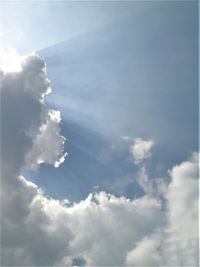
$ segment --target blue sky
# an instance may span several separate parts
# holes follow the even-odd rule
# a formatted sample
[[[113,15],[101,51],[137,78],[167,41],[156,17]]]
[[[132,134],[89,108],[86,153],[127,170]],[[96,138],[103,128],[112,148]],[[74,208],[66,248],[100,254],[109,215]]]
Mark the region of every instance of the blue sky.
[[[75,14],[80,17],[79,25],[74,24],[75,30],[74,36],[61,42],[56,40],[54,45],[38,50],[39,54],[45,59],[48,67],[48,74],[54,90],[48,99],[49,103],[61,111],[63,120],[62,131],[63,135],[67,137],[66,149],[69,153],[69,157],[58,171],[46,166],[40,170],[35,179],[42,173],[44,177],[42,181],[38,178],[39,184],[45,188],[50,195],[63,196],[71,195],[72,199],[81,199],[98,186],[99,190],[112,190],[109,186],[113,181],[134,175],[137,170],[132,164],[126,142],[123,141],[123,136],[128,136],[133,139],[139,136],[145,139],[153,139],[155,143],[153,158],[149,164],[149,171],[152,176],[162,177],[171,166],[180,162],[189,154],[198,148],[198,136],[197,111],[198,107],[197,68],[197,11],[195,2],[151,2],[147,3],[129,2],[123,5],[117,2],[113,3],[83,4],[82,9],[80,3],[63,3],[55,4],[60,15],[56,26],[60,29],[60,20],[64,21],[61,40],[68,31],[67,22],[71,23],[72,17],[62,17],[63,12],[73,8]],[[122,192],[132,197],[137,191],[137,187],[134,183],[127,186]],[[98,12],[98,18],[94,23],[88,22],[94,16]],[[81,21],[87,20],[88,26],[83,30]],[[47,4],[47,13],[50,8]]]

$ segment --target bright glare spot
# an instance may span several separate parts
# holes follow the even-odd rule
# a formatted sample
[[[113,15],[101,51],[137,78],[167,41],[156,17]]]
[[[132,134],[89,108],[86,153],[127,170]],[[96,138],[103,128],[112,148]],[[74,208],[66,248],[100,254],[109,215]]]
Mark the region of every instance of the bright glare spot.
[[[69,154],[66,152],[59,160],[54,163],[54,167],[56,168],[60,166],[59,165],[65,161],[65,157]]]
[[[61,116],[60,111],[52,110],[50,110],[49,113],[50,118],[54,121],[58,123],[60,123],[61,119]]]
[[[6,72],[17,72],[21,71],[21,64],[22,58],[17,52],[15,48],[8,46],[5,48],[0,48],[0,69],[4,70]]]

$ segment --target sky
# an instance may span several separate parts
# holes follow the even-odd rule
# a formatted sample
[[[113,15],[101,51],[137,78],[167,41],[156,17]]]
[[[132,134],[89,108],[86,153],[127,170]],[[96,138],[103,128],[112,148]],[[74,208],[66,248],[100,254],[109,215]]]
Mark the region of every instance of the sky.
[[[5,266],[198,266],[198,163],[199,159],[198,136],[198,1],[47,1],[29,2],[21,1],[1,1],[0,6],[0,32],[1,102],[1,229],[1,264]]]

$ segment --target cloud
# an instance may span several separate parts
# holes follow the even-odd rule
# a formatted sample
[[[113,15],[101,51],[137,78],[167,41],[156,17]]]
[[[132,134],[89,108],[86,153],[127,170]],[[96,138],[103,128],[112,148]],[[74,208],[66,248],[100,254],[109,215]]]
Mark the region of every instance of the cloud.
[[[196,153],[190,160],[172,168],[170,173],[171,181],[163,195],[165,202],[160,198],[145,194],[141,198],[129,199],[102,192],[91,194],[85,199],[78,203],[71,203],[67,200],[60,201],[47,197],[39,187],[20,174],[22,166],[35,168],[42,163],[52,164],[57,167],[65,158],[63,149],[64,137],[60,136],[60,113],[48,108],[45,102],[45,96],[50,90],[50,83],[47,77],[44,61],[34,53],[21,59],[21,70],[16,72],[1,72],[2,83],[1,88],[2,103],[1,108],[2,133],[1,138],[1,160],[2,172],[1,205],[1,266],[54,266],[73,265],[77,264],[106,266],[127,265],[141,265],[150,264],[162,266],[163,262],[167,265],[197,265],[197,239],[195,231],[197,227],[198,183],[197,178],[198,166]],[[137,162],[149,157],[152,143],[138,138],[135,143],[136,147],[135,153]],[[149,182],[145,180],[145,186]]]
[[[165,196],[166,203],[165,212],[165,223],[162,227],[157,229],[155,233],[146,237],[138,243],[136,247],[131,251],[127,255],[126,261],[127,265],[142,266],[150,265],[155,266],[198,266],[198,203],[199,199],[198,194],[198,154],[194,153],[191,159],[176,166],[170,171],[171,181],[167,189]]]
[[[161,257],[158,251],[159,251],[160,241],[157,237],[157,239],[153,236],[149,237],[145,237],[142,241],[139,242],[135,248],[127,254],[126,263],[126,265],[131,266],[160,266],[161,261]]]
[[[41,156],[43,162],[59,165],[59,161],[63,161],[63,146],[64,138],[59,135],[59,114],[47,107],[44,98],[51,90],[49,81],[47,77],[44,60],[34,54],[20,58],[17,58],[20,68],[11,72],[9,67],[1,70],[1,187],[1,213],[2,217],[1,224],[3,233],[1,238],[2,250],[2,262],[6,265],[26,264],[30,262],[30,256],[28,252],[25,256],[23,252],[28,243],[30,238],[26,222],[27,217],[30,212],[30,205],[37,191],[37,187],[24,179],[20,178],[20,169],[28,163],[39,164]],[[40,146],[45,152],[38,151],[42,133],[41,128],[45,125],[45,135],[48,136],[48,142],[43,142]],[[40,232],[38,229],[38,236]]]
[[[169,233],[169,237],[166,241],[166,246],[174,249],[176,253],[172,253],[170,249],[166,249],[167,253],[169,256],[168,262],[169,261],[171,265],[181,264],[185,265],[192,266],[198,265],[197,258],[198,260],[198,227],[199,187],[198,179],[199,175],[199,154],[194,153],[190,161],[183,162],[178,166],[173,167],[170,173],[172,180],[170,184],[166,195],[167,203],[167,212],[169,224],[167,231]]]
[[[161,209],[159,201],[146,197],[132,201],[125,198],[118,198],[112,195],[101,192],[97,194],[91,194],[84,200],[71,206],[64,206],[59,202],[54,200],[50,200],[41,195],[37,195],[32,203],[31,212],[28,219],[28,225],[31,225],[30,229],[37,227],[40,221],[40,226],[47,235],[49,242],[57,243],[57,254],[61,256],[59,258],[53,257],[58,260],[51,263],[57,265],[70,265],[72,260],[79,256],[83,257],[88,265],[123,265],[126,251],[130,249],[132,245],[154,229],[160,224],[159,215]],[[49,248],[46,252],[47,256],[51,251]],[[48,223],[48,218],[51,218],[51,223]],[[137,228],[137,232],[132,230]],[[56,235],[51,238],[52,234]],[[32,253],[33,249],[28,253]],[[148,222],[148,227],[145,223]],[[53,252],[55,253],[55,247]]]
[[[135,164],[139,164],[140,163],[146,159],[148,159],[151,155],[151,149],[153,145],[154,144],[152,140],[144,140],[140,138],[136,138],[134,141],[133,145],[131,145],[130,149],[131,155],[132,153],[133,159]]]
[[[63,153],[63,147],[65,142],[65,138],[58,133],[60,133],[60,129],[59,124],[61,120],[60,113],[61,112],[57,111],[50,109],[48,112],[48,118],[46,122],[47,123],[42,124],[39,130],[39,132],[35,139],[34,138],[33,145],[31,151],[27,154],[26,159],[27,165],[32,169],[36,169],[40,163],[46,163],[51,164],[57,167],[65,160],[65,155],[66,157],[67,153]]]
[[[152,192],[152,181],[149,181],[149,178],[147,174],[145,166],[142,166],[139,170],[137,174],[137,179],[138,183],[144,191],[144,192],[148,193]]]

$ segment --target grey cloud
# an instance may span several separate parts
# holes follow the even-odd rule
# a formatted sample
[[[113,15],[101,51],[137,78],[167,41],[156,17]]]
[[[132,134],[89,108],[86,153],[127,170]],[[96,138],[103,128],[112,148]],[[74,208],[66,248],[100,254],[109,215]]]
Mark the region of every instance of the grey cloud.
[[[46,76],[45,64],[43,60],[34,54],[21,58],[21,71],[11,72],[1,70],[1,168],[1,193],[2,237],[1,241],[2,247],[2,261],[4,265],[16,264],[18,258],[23,259],[24,264],[30,264],[32,261],[28,253],[23,256],[23,252],[29,243],[29,235],[27,229],[26,219],[30,211],[29,205],[37,193],[36,186],[30,186],[26,180],[19,178],[21,167],[25,165],[27,152],[31,150],[35,141],[40,133],[40,128],[43,124],[47,124],[49,120],[49,110],[44,101],[44,96],[49,92],[50,84]],[[60,137],[61,141],[54,157],[55,163],[62,159],[63,143],[64,139]],[[57,125],[55,129],[59,134],[59,128]],[[47,163],[53,163],[53,159],[49,162],[46,156]],[[49,142],[54,143],[53,137]]]

